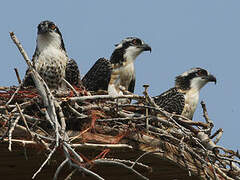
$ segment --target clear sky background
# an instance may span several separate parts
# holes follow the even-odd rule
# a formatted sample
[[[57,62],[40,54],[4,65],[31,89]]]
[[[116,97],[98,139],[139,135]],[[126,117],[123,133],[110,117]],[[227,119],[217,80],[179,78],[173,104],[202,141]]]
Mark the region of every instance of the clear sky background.
[[[125,0],[115,1],[111,0],[65,1],[54,0],[28,1],[18,0],[14,1],[0,1],[0,16],[1,20],[0,35],[1,62],[0,69],[0,86],[17,85],[16,77],[13,69],[17,67],[22,78],[27,67],[25,62],[11,40],[8,33],[14,31],[30,57],[35,52],[37,27],[41,20],[50,20],[55,22],[62,33],[69,57],[73,57],[77,62],[83,76],[99,57],[109,58],[116,44],[126,37],[133,36],[139,37],[152,47],[152,53],[145,52],[136,59],[136,94],[142,94],[142,84],[150,84],[149,93],[153,96],[158,95],[169,88],[173,87],[175,76],[193,67],[201,67],[206,69],[217,77],[217,85],[210,83],[203,88],[200,95],[200,99],[206,102],[209,115],[214,122],[216,128],[224,128],[224,134],[219,144],[234,150],[240,149],[239,135],[240,125],[239,115],[240,111],[240,83],[239,78],[240,56],[240,1],[234,0],[203,0],[199,1],[189,0]],[[193,120],[203,121],[200,103]]]

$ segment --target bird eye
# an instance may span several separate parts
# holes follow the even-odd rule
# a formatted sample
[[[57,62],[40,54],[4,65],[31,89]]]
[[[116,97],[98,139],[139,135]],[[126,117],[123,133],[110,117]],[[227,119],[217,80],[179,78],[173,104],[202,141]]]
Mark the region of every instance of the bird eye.
[[[50,28],[53,30],[55,30],[56,27],[53,23],[51,26],[50,24]]]
[[[202,76],[207,75],[207,72],[203,71],[200,71],[196,72],[197,77],[198,76]]]
[[[132,39],[132,44],[137,45],[141,45],[142,43],[143,42],[139,39],[134,39],[133,41]]]

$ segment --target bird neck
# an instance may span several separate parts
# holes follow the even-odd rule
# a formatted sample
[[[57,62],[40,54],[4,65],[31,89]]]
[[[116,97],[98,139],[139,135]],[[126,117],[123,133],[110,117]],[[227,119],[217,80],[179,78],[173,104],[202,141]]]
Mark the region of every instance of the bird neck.
[[[38,48],[39,52],[41,52],[48,48],[53,48],[65,51],[64,44],[62,39],[61,36],[55,33],[56,34],[38,34],[37,39],[37,50]]]
[[[113,64],[120,64],[124,62],[124,58],[123,54],[124,56],[124,52],[123,48],[117,48],[119,49],[115,49],[112,54],[110,58],[110,62]]]

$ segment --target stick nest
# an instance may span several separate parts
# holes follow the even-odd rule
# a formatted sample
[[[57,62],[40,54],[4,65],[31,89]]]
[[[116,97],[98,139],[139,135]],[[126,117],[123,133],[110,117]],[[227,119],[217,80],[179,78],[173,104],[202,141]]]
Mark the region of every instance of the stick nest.
[[[160,162],[165,160],[170,161],[187,172],[188,176],[197,176],[202,179],[240,179],[239,158],[239,153],[217,145],[223,133],[222,129],[212,132],[214,124],[208,115],[205,103],[201,102],[203,110],[204,122],[199,122],[190,120],[175,114],[171,114],[158,107],[148,94],[147,90],[148,86],[144,86],[144,92],[142,96],[129,93],[126,95],[115,97],[98,94],[92,95],[83,88],[75,88],[71,87],[69,91],[61,92],[51,92],[45,83],[32,66],[30,61],[24,50],[14,34],[10,33],[11,37],[26,61],[30,69],[36,88],[30,89],[20,87],[0,87],[0,125],[1,141],[8,144],[9,151],[12,151],[12,144],[17,144],[31,148],[36,148],[48,154],[47,158],[42,164],[32,178],[36,177],[56,152],[61,152],[61,156],[66,160],[60,162],[53,179],[57,179],[60,172],[67,163],[74,169],[70,176],[77,170],[83,173],[98,179],[104,179],[101,175],[93,171],[91,167],[104,164],[119,166],[131,171],[135,176],[141,179],[149,179],[151,172],[151,162],[147,163],[142,160],[151,156],[158,158]],[[140,152],[141,154],[136,160],[128,159],[129,152]],[[138,170],[139,166],[149,173],[140,173]],[[123,159],[119,159],[118,153],[124,153]]]

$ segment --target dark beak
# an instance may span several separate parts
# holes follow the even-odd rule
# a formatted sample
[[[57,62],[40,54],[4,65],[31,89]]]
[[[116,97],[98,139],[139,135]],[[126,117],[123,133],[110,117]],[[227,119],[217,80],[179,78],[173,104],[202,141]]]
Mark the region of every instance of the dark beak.
[[[206,79],[210,82],[215,82],[216,85],[217,82],[216,77],[211,74],[210,73],[207,77],[206,75]]]
[[[147,44],[143,44],[142,47],[143,51],[150,51],[151,52],[152,51],[151,47]]]

